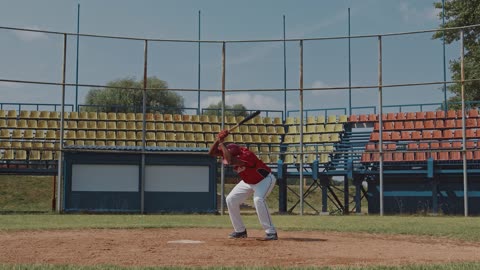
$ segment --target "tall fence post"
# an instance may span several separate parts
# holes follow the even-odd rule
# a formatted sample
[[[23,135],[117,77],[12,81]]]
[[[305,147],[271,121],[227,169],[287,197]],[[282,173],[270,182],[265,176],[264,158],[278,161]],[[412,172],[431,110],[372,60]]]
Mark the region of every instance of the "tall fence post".
[[[461,95],[462,117],[462,148],[463,170],[463,175],[464,197],[464,216],[468,216],[469,209],[468,208],[468,185],[467,172],[466,149],[466,130],[465,107],[465,96],[464,92],[465,88],[465,83],[464,60],[464,32],[462,29],[460,33],[461,53],[461,59],[460,63],[461,73]]]
[[[383,104],[382,81],[383,83],[382,74],[382,36],[378,36],[378,80],[379,102],[379,160],[379,170],[380,190],[379,194],[380,198],[380,215],[383,216],[384,214],[384,196],[383,192],[384,188],[383,161],[383,123],[382,119],[383,111]]]
[[[142,131],[142,143],[141,166],[141,178],[140,189],[141,195],[140,193],[141,203],[141,213],[143,214],[145,211],[145,166],[145,162],[146,132],[146,117],[147,97],[146,93],[148,77],[148,40],[144,40],[144,54],[143,87],[143,97],[142,112],[143,116]]]
[[[66,68],[67,46],[67,34],[63,34],[64,37],[63,42],[63,54],[62,77],[62,99],[60,129],[59,157],[58,158],[58,169],[57,192],[56,209],[59,214],[62,210],[61,204],[62,200],[62,194],[61,190],[63,179],[62,175],[63,173],[63,149],[64,127],[64,117],[65,109],[64,111],[65,99],[65,94],[66,72]]]
[[[223,131],[225,128],[225,93],[226,81],[225,83],[226,75],[226,42],[223,42],[222,45],[222,91],[221,114],[222,119],[221,123],[221,127]],[[224,210],[225,206],[224,200],[225,196],[225,166],[222,161],[221,164],[221,202],[220,206],[221,210],[221,215],[224,215],[225,209]]]
[[[303,69],[303,40],[300,40],[300,85],[299,89],[300,107],[300,126],[299,124],[300,130],[300,170],[299,168],[300,184],[299,190],[300,198],[300,214],[303,215],[304,211],[304,195],[303,191],[304,179],[303,171],[304,163],[303,138],[303,90],[304,86]]]

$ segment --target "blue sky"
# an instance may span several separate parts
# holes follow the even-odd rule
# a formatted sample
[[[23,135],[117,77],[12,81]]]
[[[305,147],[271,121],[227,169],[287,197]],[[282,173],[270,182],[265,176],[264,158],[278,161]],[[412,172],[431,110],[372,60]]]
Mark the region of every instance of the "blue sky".
[[[283,37],[282,15],[286,16],[286,38],[300,38],[346,36],[348,29],[347,8],[351,9],[351,35],[366,35],[434,29],[441,24],[431,0],[340,0],[334,1],[312,0],[246,0],[242,1],[220,0],[136,0],[82,0],[78,1],[58,0],[2,0],[0,4],[0,26],[38,29],[65,32],[75,32],[77,24],[77,3],[81,4],[80,33],[148,38],[197,40],[198,34],[198,11],[201,10],[201,40],[236,40],[279,39]],[[0,30],[0,79],[61,82],[63,36]],[[443,57],[441,40],[431,40],[431,33],[406,36],[384,37],[383,42],[383,84],[390,84],[443,81]],[[105,84],[109,81],[128,76],[143,77],[143,42],[82,37],[80,41],[79,84]],[[226,89],[268,88],[283,88],[283,43],[227,43]],[[322,41],[309,41],[304,44],[304,88],[348,86],[348,44],[346,39]],[[197,88],[197,43],[179,43],[151,42],[149,46],[149,73],[167,81],[171,88]],[[377,38],[351,40],[352,63],[352,85],[376,85],[378,78],[377,67],[378,47]],[[0,102],[27,102],[60,103],[60,87],[0,82]],[[439,85],[430,86],[384,89],[384,105],[443,102],[443,94]],[[221,44],[205,44],[201,48],[201,89],[221,89]],[[284,92],[231,92],[227,97],[227,104],[242,103],[249,109],[284,110]],[[306,91],[304,97],[304,109],[348,107],[348,90]],[[299,42],[287,42],[287,88],[299,88]],[[378,89],[365,89],[352,91],[352,106],[375,106],[378,102]],[[68,37],[67,82],[75,83],[76,42],[74,37]],[[202,93],[201,104],[205,107],[220,100],[220,95],[212,93]],[[299,109],[298,92],[287,92],[288,110]],[[197,92],[184,92],[185,106],[197,107]],[[447,60],[458,58],[460,49],[457,44],[447,46]],[[67,87],[66,103],[75,104],[75,88]],[[90,88],[79,87],[80,104]]]

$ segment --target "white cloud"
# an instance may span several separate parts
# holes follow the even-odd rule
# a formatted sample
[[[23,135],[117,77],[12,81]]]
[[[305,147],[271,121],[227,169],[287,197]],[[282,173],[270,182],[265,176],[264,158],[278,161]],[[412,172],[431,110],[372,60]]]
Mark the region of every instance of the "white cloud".
[[[283,103],[283,99],[266,95],[259,94],[245,93],[238,93],[226,95],[225,100],[226,105],[243,104],[247,109],[264,110],[283,110],[284,106]],[[205,108],[212,104],[216,104],[221,101],[221,96],[210,96],[202,99],[201,102],[201,107]],[[192,106],[197,106],[197,104],[192,104]],[[289,106],[288,102],[286,106]]]
[[[298,26],[291,30],[288,29],[286,30],[287,38],[297,38],[312,37],[312,35],[317,33],[321,30],[332,26],[337,24],[338,22],[346,19],[345,12],[338,12],[332,16],[325,18],[318,23]],[[270,43],[264,43],[237,55],[233,56],[227,57],[227,64],[236,65],[248,63],[259,59],[270,53],[275,49],[283,46],[283,43],[279,42],[274,42]],[[227,52],[228,54],[228,47]]]
[[[409,3],[402,1],[399,6],[400,13],[402,17],[402,20],[407,23],[417,23],[426,21],[430,21],[438,19],[438,12],[439,12],[432,4],[430,7],[426,7],[422,9],[419,9],[415,7],[412,7]]]
[[[47,34],[41,32],[21,31],[14,31],[15,35],[21,40],[23,41],[30,42],[35,40],[39,40],[46,39],[48,38]],[[33,26],[29,27],[23,27],[27,29],[37,30],[41,29],[37,26]]]

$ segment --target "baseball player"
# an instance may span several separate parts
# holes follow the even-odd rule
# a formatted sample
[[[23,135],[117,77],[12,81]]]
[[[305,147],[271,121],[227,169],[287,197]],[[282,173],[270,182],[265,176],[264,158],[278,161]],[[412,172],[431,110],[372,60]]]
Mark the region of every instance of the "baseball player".
[[[275,186],[276,180],[275,176],[271,173],[271,169],[252,152],[245,147],[241,147],[236,144],[224,144],[224,140],[229,134],[229,130],[222,130],[217,136],[216,140],[210,148],[209,154],[213,156],[222,156],[224,164],[231,165],[236,173],[243,179],[237,184],[229,194],[226,199],[229,214],[234,230],[228,237],[232,239],[247,237],[247,231],[240,215],[240,206],[253,192],[254,203],[259,220],[266,234],[263,240],[278,240],[277,233],[272,221],[266,202],[266,198]]]

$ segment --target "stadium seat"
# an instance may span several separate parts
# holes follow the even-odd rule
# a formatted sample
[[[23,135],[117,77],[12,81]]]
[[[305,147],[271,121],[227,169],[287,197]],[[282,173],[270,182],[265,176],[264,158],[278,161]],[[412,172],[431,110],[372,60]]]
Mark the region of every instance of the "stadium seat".
[[[411,140],[411,132],[409,131],[401,131],[401,140]]]
[[[429,111],[425,112],[425,119],[430,120],[432,120],[436,119],[436,112],[434,111]]]
[[[404,128],[404,122],[402,121],[398,121],[394,122],[394,128],[392,129],[397,130],[404,130],[405,126]]]
[[[448,110],[447,113],[446,118],[453,119],[455,119],[457,116],[457,114],[455,110]]]
[[[416,120],[416,116],[415,112],[407,112],[406,115],[406,120]]]
[[[444,129],[445,127],[444,120],[440,119],[438,119],[435,121],[435,125],[434,125],[436,129]]]
[[[424,128],[427,129],[433,129],[435,128],[434,121],[432,120],[425,120],[423,126],[424,124]]]
[[[324,115],[317,115],[316,119],[316,123],[319,124],[324,124],[326,123],[326,119]]]
[[[422,121],[414,121],[414,129],[419,130],[419,129],[423,129],[425,128],[424,126],[424,122]]]
[[[420,120],[426,119],[425,118],[425,112],[416,112],[415,115],[415,119]]]
[[[405,123],[404,121],[404,126],[405,130],[413,130],[415,129],[414,122],[415,121],[406,121]]]
[[[404,112],[397,112],[395,116],[395,119],[398,121],[404,121],[406,120],[406,116]]]
[[[423,130],[422,133],[422,139],[424,140],[428,140],[432,139],[432,130]]]
[[[412,130],[411,135],[412,140],[418,140],[422,139],[422,136],[420,131],[413,131]]]
[[[443,110],[437,110],[436,113],[435,117],[437,118],[435,119],[445,119],[446,117],[445,111]]]
[[[479,117],[479,113],[478,109],[471,109],[467,111],[467,116],[470,118],[477,118]]]
[[[469,127],[477,127],[477,119],[475,118],[470,118],[466,119],[466,125],[467,129]]]
[[[337,123],[337,116],[335,115],[329,115],[327,119],[327,123],[333,123],[331,124],[336,123]]]
[[[447,130],[447,133],[442,132],[442,130],[433,130],[432,135],[432,139],[438,139],[446,138],[448,137],[444,137],[449,135]]]

